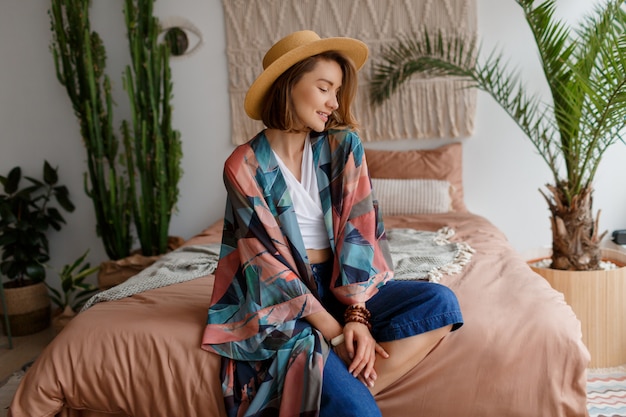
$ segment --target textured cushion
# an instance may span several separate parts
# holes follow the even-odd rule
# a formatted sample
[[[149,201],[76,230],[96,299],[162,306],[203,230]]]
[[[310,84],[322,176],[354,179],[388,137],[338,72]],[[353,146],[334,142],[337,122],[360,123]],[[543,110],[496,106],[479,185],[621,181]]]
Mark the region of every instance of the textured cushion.
[[[451,199],[452,203],[452,209],[456,212],[467,212],[463,195],[462,166],[462,143],[454,143],[439,147],[435,149],[398,151],[365,149],[366,158],[371,178],[404,179],[431,179],[448,181],[452,187]]]
[[[372,178],[372,182],[374,193],[378,200],[381,211],[384,215],[420,214],[439,213],[446,213],[451,211],[451,185],[448,181],[442,180],[416,179],[384,179]]]

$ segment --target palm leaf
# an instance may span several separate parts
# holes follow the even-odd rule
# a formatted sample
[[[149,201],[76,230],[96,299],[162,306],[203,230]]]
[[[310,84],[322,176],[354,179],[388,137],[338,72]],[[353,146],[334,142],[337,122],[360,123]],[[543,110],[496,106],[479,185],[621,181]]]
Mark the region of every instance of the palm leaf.
[[[529,93],[517,70],[507,63],[504,53],[493,51],[483,60],[481,48],[475,39],[469,40],[457,35],[445,36],[440,32],[433,34],[426,31],[401,38],[382,53],[381,62],[375,64],[370,92],[373,104],[382,103],[413,77],[459,77],[468,81],[469,86],[478,88],[491,96],[515,122],[530,140],[553,174],[555,183],[561,188],[568,202],[592,182],[603,154],[616,140],[622,140],[621,134],[626,124],[626,39],[626,14],[623,1],[610,0],[603,6],[597,6],[576,30],[572,30],[562,21],[555,18],[555,0],[547,0],[534,7],[534,0],[516,0],[523,10],[526,20],[533,35],[550,94],[548,100]]]

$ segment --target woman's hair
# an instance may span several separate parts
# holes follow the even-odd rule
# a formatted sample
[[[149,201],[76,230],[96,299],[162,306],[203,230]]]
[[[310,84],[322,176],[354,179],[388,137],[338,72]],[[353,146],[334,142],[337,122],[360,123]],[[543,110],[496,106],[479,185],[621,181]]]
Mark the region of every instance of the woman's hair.
[[[291,92],[296,83],[301,79],[304,74],[312,71],[320,60],[334,61],[338,63],[343,72],[342,84],[337,97],[339,107],[331,115],[326,125],[326,129],[358,128],[358,124],[351,111],[351,105],[357,92],[357,71],[352,61],[341,53],[333,51],[329,51],[305,59],[295,64],[284,72],[270,87],[263,105],[262,114],[262,120],[266,127],[276,129],[295,132],[297,120],[291,98]]]

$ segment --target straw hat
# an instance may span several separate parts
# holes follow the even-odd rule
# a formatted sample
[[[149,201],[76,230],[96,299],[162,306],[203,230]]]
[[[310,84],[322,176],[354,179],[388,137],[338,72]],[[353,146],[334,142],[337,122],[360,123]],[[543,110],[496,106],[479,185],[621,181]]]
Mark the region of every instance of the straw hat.
[[[368,56],[368,48],[366,44],[358,40],[346,37],[321,38],[314,31],[304,30],[292,33],[280,40],[270,48],[264,57],[263,62],[264,70],[254,82],[247,92],[244,103],[245,112],[253,119],[260,120],[262,116],[262,104],[269,89],[276,79],[289,68],[303,59],[328,51],[338,51],[351,59],[358,70],[362,67]]]

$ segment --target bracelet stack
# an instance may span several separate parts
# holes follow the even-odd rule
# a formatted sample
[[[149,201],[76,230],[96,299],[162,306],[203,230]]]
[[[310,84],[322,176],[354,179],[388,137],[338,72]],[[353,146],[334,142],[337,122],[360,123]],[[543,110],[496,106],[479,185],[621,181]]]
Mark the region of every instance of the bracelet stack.
[[[344,314],[344,319],[345,323],[351,322],[355,322],[359,323],[364,324],[371,330],[371,326],[370,322],[371,314],[365,307],[357,304],[353,304],[355,305],[348,306]]]

